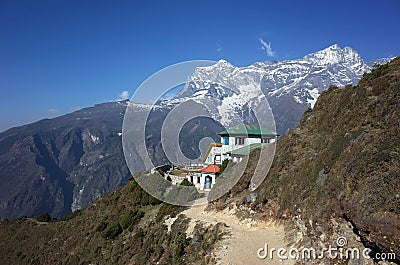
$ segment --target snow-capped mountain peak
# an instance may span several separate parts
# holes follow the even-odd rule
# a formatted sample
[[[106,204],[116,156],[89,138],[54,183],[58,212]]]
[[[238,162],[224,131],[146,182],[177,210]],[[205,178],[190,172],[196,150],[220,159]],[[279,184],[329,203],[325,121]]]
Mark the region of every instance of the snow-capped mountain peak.
[[[220,59],[216,64],[216,66],[224,66],[233,67],[233,65],[229,62],[223,59]]]
[[[260,90],[266,96],[271,106],[277,121],[278,132],[283,133],[288,129],[295,126],[303,113],[307,108],[312,108],[321,92],[333,85],[340,87],[350,84],[356,84],[361,78],[364,73],[371,70],[371,66],[363,60],[356,50],[350,47],[341,48],[338,44],[334,44],[322,50],[309,54],[300,59],[275,62],[257,62],[245,67],[237,67],[224,60],[219,60],[215,65],[204,67],[198,67],[188,79],[185,86],[172,101],[177,102],[185,101],[191,99],[196,100],[210,106],[214,106],[215,118],[220,119],[223,124],[229,123],[229,112],[242,112],[243,106],[256,105]]]
[[[342,49],[339,45],[335,44],[322,50],[305,56],[303,59],[311,63],[315,66],[324,66],[338,64],[348,64],[346,65],[360,64],[362,61],[361,57],[355,50],[350,47],[346,47]]]
[[[315,65],[325,65],[339,63],[343,61],[343,52],[341,48],[336,44],[333,45],[328,47],[322,50],[305,56],[304,59]]]

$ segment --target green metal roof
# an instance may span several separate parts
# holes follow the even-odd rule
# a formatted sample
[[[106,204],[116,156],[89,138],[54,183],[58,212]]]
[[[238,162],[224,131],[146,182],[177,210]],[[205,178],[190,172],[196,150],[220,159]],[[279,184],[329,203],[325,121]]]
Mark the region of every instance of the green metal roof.
[[[277,133],[267,129],[260,127],[261,126],[246,124],[247,125],[241,124],[231,128],[218,133],[218,135],[267,135],[272,135],[277,136],[278,134]]]
[[[248,145],[234,150],[232,151],[228,151],[227,153],[232,155],[236,155],[245,156],[249,154],[254,150],[258,148],[265,147],[263,146],[271,145],[268,143],[255,143]]]

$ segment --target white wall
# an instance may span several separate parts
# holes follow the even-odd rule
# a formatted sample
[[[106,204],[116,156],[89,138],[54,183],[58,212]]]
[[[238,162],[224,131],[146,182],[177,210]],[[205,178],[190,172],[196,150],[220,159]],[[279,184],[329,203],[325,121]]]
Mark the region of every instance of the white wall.
[[[245,144],[248,145],[255,143],[261,143],[261,138],[246,138],[245,140]]]
[[[222,145],[221,147],[215,147],[217,146],[212,147],[208,156],[206,160],[205,161],[206,164],[213,164],[215,155],[220,154],[221,156],[221,162],[225,160],[226,159],[230,159],[230,156],[226,155],[222,155],[227,152],[232,151],[239,148],[255,143],[261,143],[261,138],[245,138],[244,145],[235,145],[235,138],[237,137],[231,136],[229,138],[229,144],[227,145],[224,144],[224,137],[221,137],[221,141]],[[272,143],[276,141],[276,139],[272,138],[271,140],[270,138],[270,143]]]
[[[221,158],[223,158],[222,155],[223,149],[224,148],[215,146],[213,147],[212,147],[207,158],[205,162],[207,163],[205,164],[212,164],[214,163],[214,159],[215,155],[221,155]],[[221,162],[223,161],[222,159]]]
[[[205,161],[206,164],[213,164],[215,155],[221,155],[221,159],[220,163],[221,163],[226,159],[228,159],[228,156],[223,154],[225,154],[225,153],[232,150],[234,146],[226,145],[224,145],[220,147],[215,146],[211,149]]]

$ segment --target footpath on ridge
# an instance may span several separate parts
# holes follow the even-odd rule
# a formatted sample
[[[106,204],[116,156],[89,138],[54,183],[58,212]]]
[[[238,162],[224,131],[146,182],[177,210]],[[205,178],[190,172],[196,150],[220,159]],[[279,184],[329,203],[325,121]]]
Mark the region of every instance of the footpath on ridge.
[[[241,221],[235,216],[233,211],[226,210],[220,211],[205,211],[207,204],[194,206],[182,212],[183,214],[191,219],[187,233],[190,237],[196,222],[200,221],[206,225],[214,225],[220,222],[226,224],[229,235],[225,236],[213,253],[217,260],[217,265],[264,264],[293,264],[296,262],[290,259],[286,260],[282,260],[277,257],[275,252],[272,260],[268,258],[260,259],[257,253],[259,249],[264,247],[266,242],[269,249],[274,248],[286,248],[288,243],[285,240],[285,234],[283,226],[272,223],[260,222],[256,222],[248,223]]]

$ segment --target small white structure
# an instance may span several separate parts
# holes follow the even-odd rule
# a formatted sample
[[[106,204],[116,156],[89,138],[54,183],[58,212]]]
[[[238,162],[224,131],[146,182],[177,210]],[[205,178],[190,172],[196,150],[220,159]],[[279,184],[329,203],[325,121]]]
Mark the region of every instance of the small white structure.
[[[187,177],[188,181],[194,184],[197,189],[207,191],[211,190],[211,189],[216,182],[216,175],[220,170],[220,168],[216,165],[210,165],[196,172],[191,172],[187,174]]]
[[[227,130],[222,131],[218,134],[221,138],[221,143],[211,144],[203,160],[203,163],[210,164],[221,164],[225,159],[234,160],[234,162],[239,162],[244,155],[248,155],[251,151],[263,145],[275,142],[279,135],[277,133],[259,126],[247,124],[245,125],[241,124]],[[238,150],[238,152],[234,151]]]

